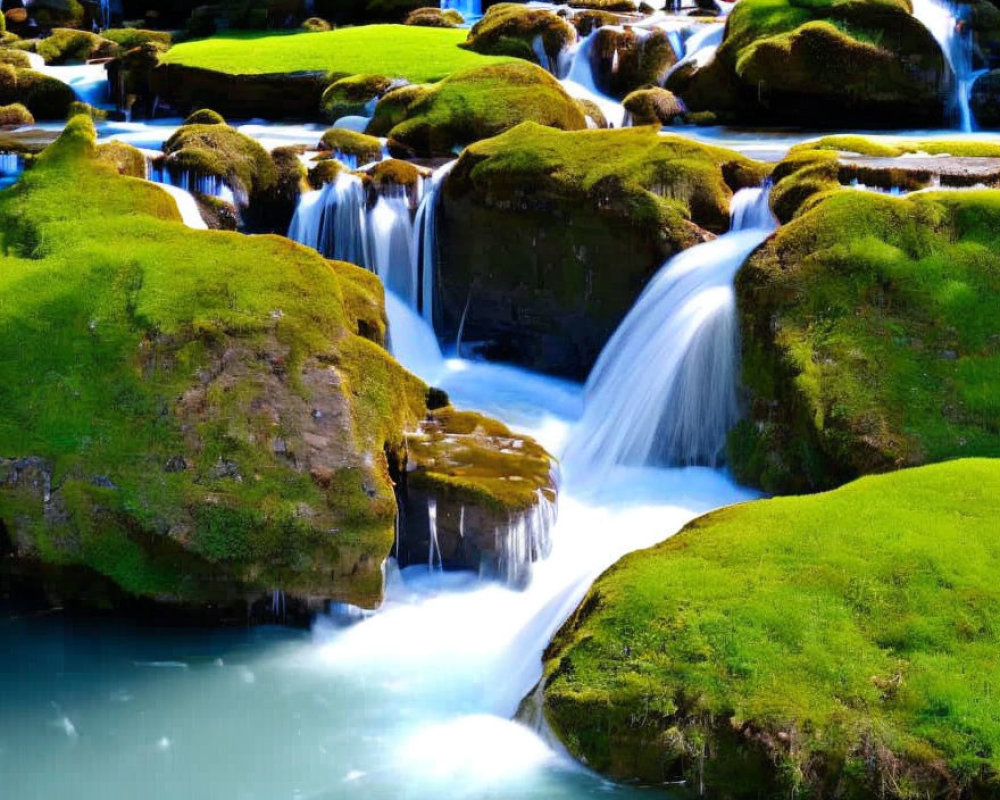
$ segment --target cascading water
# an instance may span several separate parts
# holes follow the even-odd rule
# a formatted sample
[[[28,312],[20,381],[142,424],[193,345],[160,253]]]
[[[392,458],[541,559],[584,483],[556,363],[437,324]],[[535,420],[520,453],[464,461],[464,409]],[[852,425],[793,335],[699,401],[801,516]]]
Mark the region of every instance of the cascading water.
[[[478,19],[482,16],[482,4],[481,0],[441,0],[440,7],[444,10],[454,10],[458,11],[466,22],[472,22]]]
[[[440,191],[442,184],[457,162],[451,161],[435,170],[425,190],[414,221],[413,250],[411,254],[411,260],[420,282],[420,313],[433,330],[434,300],[438,253],[438,209],[440,201]]]
[[[573,443],[564,456],[565,467],[603,476],[616,464],[719,464],[729,428],[739,419],[737,392],[738,347],[733,280],[741,264],[775,227],[765,189],[742,189],[733,197],[730,233],[684,251],[667,261],[651,281],[603,350],[587,382],[584,412]]]
[[[715,53],[723,39],[725,30],[725,23],[708,23],[699,27],[683,41],[683,56],[670,70],[667,75],[687,65],[693,65],[700,68],[705,66],[714,59]]]
[[[70,65],[47,65],[43,57],[35,53],[26,52],[31,69],[59,80],[71,87],[79,101],[87,103],[96,108],[112,109],[107,72],[103,63],[89,63]]]
[[[321,189],[303,194],[296,208],[289,229],[288,237],[313,248],[329,258],[345,261],[370,269],[374,266],[370,251],[367,221],[367,198],[363,183],[357,176],[342,173]]]
[[[369,251],[372,260],[370,266],[379,276],[384,286],[411,307],[416,307],[419,287],[415,265],[412,258],[414,231],[410,215],[409,200],[404,188],[381,195],[368,215],[367,226],[369,241]]]
[[[186,169],[175,169],[167,165],[158,165],[147,157],[147,168],[146,179],[159,184],[168,185],[182,189],[186,192],[214,197],[229,203],[238,208],[245,208],[248,203],[248,198],[242,193],[236,193],[221,177],[209,175],[197,175]]]
[[[973,40],[971,27],[963,23],[962,12],[958,6],[944,0],[913,0],[913,14],[928,30],[939,44],[953,75],[951,106],[955,121],[963,132],[972,132],[976,127],[971,111],[969,99],[974,81],[988,70],[975,71],[973,67]]]
[[[593,73],[593,50],[600,28],[597,28],[573,46],[572,50],[559,58],[559,70],[560,82],[568,94],[577,99],[589,100],[599,106],[610,127],[622,127],[626,113],[621,103],[601,92],[596,85]]]
[[[24,169],[24,161],[23,157],[15,153],[0,153],[0,189],[4,189],[16,183]]]

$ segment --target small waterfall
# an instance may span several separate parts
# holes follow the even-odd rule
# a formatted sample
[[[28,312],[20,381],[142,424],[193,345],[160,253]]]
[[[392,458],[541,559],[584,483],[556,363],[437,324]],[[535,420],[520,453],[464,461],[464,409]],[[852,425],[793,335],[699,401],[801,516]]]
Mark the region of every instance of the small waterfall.
[[[482,17],[482,4],[481,0],[441,0],[440,8],[444,10],[455,10],[459,12],[466,22],[472,22]]]
[[[31,69],[59,80],[72,88],[78,100],[97,108],[113,109],[107,72],[104,63],[88,63],[72,65],[47,65],[43,57],[35,53],[26,52]]]
[[[204,230],[208,227],[201,215],[197,202],[191,193],[177,186],[160,182],[158,186],[173,197],[184,224],[190,228]]]
[[[16,153],[7,153],[0,153],[0,189],[5,189],[17,182],[24,169],[24,158]]]
[[[437,501],[429,498],[427,502],[429,538],[428,547],[428,571],[431,572],[443,570],[443,566],[437,529]]]
[[[350,262],[372,270],[374,265],[370,252],[367,224],[367,198],[364,186],[359,177],[342,172],[336,179],[319,190],[305,193],[301,196],[290,225],[288,237],[313,248],[329,258]]]
[[[574,49],[558,59],[560,71],[560,82],[568,94],[576,99],[593,101],[601,109],[610,127],[623,127],[625,112],[621,103],[601,92],[596,85],[593,72],[593,50],[600,28],[597,28],[576,44]]]
[[[973,70],[973,39],[971,27],[963,22],[963,13],[958,6],[944,0],[913,0],[913,14],[927,29],[938,43],[953,74],[953,93],[951,101],[951,111],[962,132],[973,132],[975,125],[970,108],[969,97],[975,80],[988,70]]]
[[[241,192],[235,192],[221,177],[212,175],[198,175],[186,169],[176,169],[167,164],[156,164],[152,159],[147,158],[147,172],[146,179],[155,183],[173,186],[190,193],[215,197],[227,202],[238,208],[246,208],[250,200]]]
[[[677,254],[661,267],[604,348],[587,382],[584,412],[563,461],[572,469],[580,468],[600,474],[616,464],[718,464],[722,458],[728,429],[738,420],[739,408],[737,393],[738,338],[733,280],[742,263],[775,227],[765,189],[743,189],[732,198],[731,232]]]
[[[411,260],[420,282],[420,313],[433,330],[434,297],[438,258],[438,209],[442,184],[457,162],[451,161],[435,170],[425,190],[417,212],[414,224],[413,250],[411,254]]]
[[[367,226],[370,239],[369,252],[372,258],[371,268],[378,274],[384,286],[411,307],[416,308],[419,288],[415,264],[412,258],[413,226],[411,221],[409,201],[405,188],[395,186],[393,191],[380,196],[368,215]]]
[[[705,66],[713,60],[716,52],[724,37],[725,23],[708,23],[701,26],[683,41],[682,48],[684,55],[667,73],[667,77],[675,71],[685,66],[690,65],[700,68]]]
[[[495,564],[488,568],[496,568],[496,577],[508,585],[523,587],[530,581],[532,564],[549,556],[551,552],[550,532],[557,519],[557,506],[539,489],[536,504],[530,511],[513,517],[505,529],[498,529],[495,533],[495,547],[499,555]]]

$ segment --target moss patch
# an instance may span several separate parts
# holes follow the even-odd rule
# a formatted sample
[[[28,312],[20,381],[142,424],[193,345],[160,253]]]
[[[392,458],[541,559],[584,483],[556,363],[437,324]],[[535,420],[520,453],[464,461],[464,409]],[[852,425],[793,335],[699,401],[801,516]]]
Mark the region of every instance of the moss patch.
[[[518,3],[500,3],[491,6],[483,17],[471,29],[463,46],[478,53],[506,56],[514,56],[538,63],[539,57],[535,43],[537,39],[547,60],[555,60],[563,48],[576,40],[576,29],[563,18],[548,10],[526,7]]]
[[[572,752],[602,773],[659,783],[679,779],[713,797],[839,796],[844,798],[942,796],[991,797],[999,790],[1000,726],[992,693],[1000,679],[996,623],[1000,600],[995,574],[1000,565],[1000,537],[994,520],[1000,512],[1000,461],[966,460],[860,480],[829,494],[754,502],[709,514],[660,546],[628,556],[602,576],[546,652],[544,707],[549,722]]]
[[[777,491],[825,488],[864,473],[956,457],[1000,454],[1000,406],[992,398],[1000,396],[1000,304],[1000,277],[995,256],[1000,219],[1000,191],[919,193],[905,198],[850,191],[821,194],[749,259],[737,279],[744,358],[743,381],[749,396],[750,419],[733,432],[730,449],[733,468],[741,479]]]

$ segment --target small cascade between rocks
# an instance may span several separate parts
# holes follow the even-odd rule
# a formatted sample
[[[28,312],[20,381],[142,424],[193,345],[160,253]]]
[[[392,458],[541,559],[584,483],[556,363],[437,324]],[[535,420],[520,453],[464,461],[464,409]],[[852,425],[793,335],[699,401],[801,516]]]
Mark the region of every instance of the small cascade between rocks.
[[[0,153],[0,189],[5,189],[17,182],[24,169],[24,158],[16,153],[7,153]]]
[[[601,29],[597,28],[568,50],[559,56],[557,68],[557,75],[563,87],[570,96],[579,100],[588,100],[595,103],[604,115],[610,127],[623,127],[625,114],[622,104],[615,99],[604,94],[598,88],[594,78],[593,53],[597,35]]]
[[[913,0],[913,14],[928,30],[939,44],[953,75],[951,105],[951,113],[954,121],[962,132],[973,132],[976,126],[970,107],[970,95],[975,81],[989,70],[975,70],[973,66],[973,35],[971,27],[964,23],[962,8],[945,0]]]
[[[706,66],[714,59],[715,53],[723,39],[725,28],[725,23],[708,23],[701,26],[682,42],[682,52],[678,52],[680,58],[667,73],[667,77],[676,70],[688,65],[693,65],[699,68]]]
[[[290,225],[288,237],[296,241],[311,247],[329,258],[345,261],[373,270],[374,265],[370,252],[367,219],[367,196],[361,179],[353,175],[342,173],[320,190],[305,193],[301,196]]]
[[[722,461],[727,433],[739,416],[737,385],[739,357],[734,278],[745,259],[776,226],[768,205],[768,189],[741,189],[732,199],[730,232],[679,253],[661,267],[604,348],[587,381],[583,415],[563,461],[567,470],[582,470],[599,477],[616,465],[718,465]]]
[[[105,64],[100,62],[58,66],[46,64],[43,57],[35,53],[26,52],[31,69],[59,80],[72,88],[78,100],[97,108],[110,109],[114,107],[111,98],[109,84]]]
[[[247,207],[248,199],[242,192],[235,192],[221,177],[208,175],[198,175],[186,169],[176,169],[166,165],[157,165],[151,158],[147,157],[146,179],[157,184],[168,185],[178,188],[190,193],[214,197],[229,203],[238,209]]]
[[[438,213],[441,186],[458,161],[451,161],[435,170],[425,188],[414,222],[413,250],[411,254],[411,259],[420,282],[420,299],[419,308],[421,315],[433,332],[434,320],[434,302],[438,257]]]

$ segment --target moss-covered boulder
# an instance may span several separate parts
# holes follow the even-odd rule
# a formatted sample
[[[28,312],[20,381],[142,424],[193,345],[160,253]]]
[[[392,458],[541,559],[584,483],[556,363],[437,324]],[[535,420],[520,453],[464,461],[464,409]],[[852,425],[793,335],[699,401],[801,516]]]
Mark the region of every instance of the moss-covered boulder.
[[[332,28],[331,24],[325,19],[318,17],[310,17],[302,22],[301,27],[304,31],[311,32],[322,32],[331,30]]]
[[[1000,791],[1000,734],[990,693],[1000,675],[995,626],[1000,590],[994,576],[999,568],[1000,460],[964,460],[860,480],[828,494],[753,502],[708,514],[659,547],[629,555],[599,578],[545,653],[543,715],[571,752],[594,769],[615,778],[676,787],[682,796],[744,799],[771,797],[905,798],[922,797],[992,798]]]
[[[515,585],[523,585],[530,576],[531,563],[549,554],[549,529],[554,522],[556,492],[553,460],[534,440],[511,432],[505,425],[475,413],[455,411],[451,406],[429,412],[417,431],[407,435],[408,467],[400,485],[404,510],[397,557],[401,566],[439,562],[445,568],[471,569],[500,578]]]
[[[636,90],[626,97],[623,103],[629,121],[633,126],[652,125],[669,125],[682,120],[686,110],[683,104],[677,97],[667,90],[658,88]]]
[[[794,0],[750,0],[737,4],[727,21],[724,38],[711,62],[703,66],[687,65],[671,73],[666,87],[682,98],[691,111],[713,111],[722,118],[750,122],[783,123],[824,127],[940,125],[945,121],[951,71],[934,38],[910,12],[909,0],[844,0],[813,2]]]
[[[163,145],[164,157],[163,164],[168,170],[187,171],[197,177],[217,177],[228,185],[243,205],[249,204],[260,194],[273,188],[277,180],[277,169],[269,153],[256,141],[225,124],[212,123],[183,125]]]
[[[414,93],[412,101],[401,110],[395,93],[390,93],[383,101],[392,103],[392,118],[404,117],[388,131],[390,151],[397,155],[448,156],[468,143],[494,136],[526,121],[564,130],[580,130],[588,127],[582,109],[550,74],[536,65],[524,62],[512,62],[461,71],[426,90]],[[376,119],[388,117],[376,108]]]
[[[147,162],[145,154],[138,149],[126,143],[115,140],[111,140],[98,146],[95,151],[95,157],[97,161],[109,164],[121,175],[136,178],[145,179],[147,171]]]
[[[65,28],[57,28],[48,36],[35,42],[33,50],[45,59],[46,64],[55,65],[85,61],[98,58],[111,58],[118,54],[120,48],[116,42],[87,31]]]
[[[77,26],[82,23],[85,15],[84,8],[78,0],[33,0],[30,7],[30,15],[38,25],[44,28],[54,28],[60,26]]]
[[[0,52],[0,64],[8,64],[16,68],[30,68],[31,62],[27,53],[21,50],[9,49],[2,49]]]
[[[0,194],[4,248],[0,278],[0,333],[17,347],[0,366],[0,529],[4,546],[3,568],[44,565],[43,578],[58,583],[60,569],[83,568],[105,577],[127,594],[203,608],[229,608],[275,590],[372,606],[382,598],[382,564],[395,542],[396,485],[407,470],[406,432],[418,429],[434,393],[392,360],[384,346],[388,334],[380,282],[367,270],[328,260],[282,237],[193,231],[183,226],[172,197],[152,183],[122,176],[96,141],[91,120],[77,117],[13,188]],[[427,497],[435,499],[452,476],[465,492],[471,521],[501,477],[500,472],[453,475],[441,460],[423,467],[441,476]],[[535,453],[523,468],[512,466],[506,450],[495,451],[504,474],[531,473]]]
[[[825,194],[776,233],[743,267],[737,280],[743,352],[743,376],[749,417],[730,434],[730,461],[738,478],[775,492],[823,489],[866,473],[964,456],[1000,454],[1000,339],[1000,314],[996,232],[1000,223],[1000,191],[924,192],[901,198],[878,193],[836,190]]]
[[[184,121],[183,126],[194,125],[225,125],[226,121],[222,116],[213,110],[209,109],[200,109],[191,113]]]
[[[394,85],[394,80],[381,75],[362,74],[341,78],[331,84],[324,92],[321,99],[321,106],[324,116],[331,122],[335,122],[342,117],[353,115],[370,116],[376,101]]]
[[[462,25],[465,21],[461,13],[454,9],[444,9],[437,7],[422,7],[410,13],[403,24],[430,27],[457,27]]]
[[[108,29],[101,32],[101,37],[117,44],[121,51],[127,51],[144,45],[151,44],[161,51],[167,49],[171,46],[173,39],[172,33],[168,31],[131,28],[119,28],[115,29]]]
[[[737,153],[659,134],[655,127],[564,132],[528,123],[498,137],[469,146],[445,182],[439,220],[440,243],[438,326],[452,336],[464,317],[464,339],[486,343],[488,354],[548,371],[583,378],[606,341],[651,276],[669,256],[729,227],[729,200],[734,190],[761,182],[767,169]]]
[[[381,141],[376,137],[341,128],[331,128],[322,135],[319,144],[320,151],[328,151],[332,153],[334,158],[346,159],[355,163],[356,166],[379,160],[382,156],[383,146]]]
[[[14,103],[12,104],[0,106],[0,127],[17,127],[33,125],[35,121],[33,115],[25,106],[20,103]]]
[[[546,9],[529,7],[516,3],[500,3],[489,8],[484,16],[471,28],[465,47],[476,52],[494,55],[515,56],[539,63],[545,68],[555,64],[561,51],[576,40],[576,29],[562,17]]]
[[[0,105],[21,104],[38,120],[64,120],[76,98],[73,89],[57,79],[29,69],[21,69],[8,64],[0,64]]]

